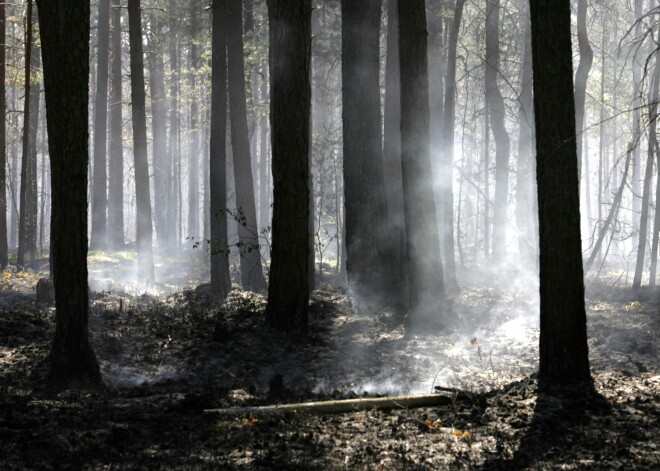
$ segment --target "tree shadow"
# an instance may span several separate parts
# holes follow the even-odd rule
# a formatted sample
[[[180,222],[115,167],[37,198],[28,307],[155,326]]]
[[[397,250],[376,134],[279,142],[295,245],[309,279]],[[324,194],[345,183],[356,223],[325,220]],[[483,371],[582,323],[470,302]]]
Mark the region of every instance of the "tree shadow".
[[[590,421],[590,413],[606,413],[612,409],[604,398],[594,391],[590,390],[571,395],[551,394],[540,392],[537,398],[532,418],[523,437],[517,449],[512,457],[508,459],[503,459],[496,457],[487,460],[481,468],[483,470],[503,470],[526,469],[531,467],[545,458],[549,459],[556,452],[566,455],[568,451],[579,446],[581,431]]]

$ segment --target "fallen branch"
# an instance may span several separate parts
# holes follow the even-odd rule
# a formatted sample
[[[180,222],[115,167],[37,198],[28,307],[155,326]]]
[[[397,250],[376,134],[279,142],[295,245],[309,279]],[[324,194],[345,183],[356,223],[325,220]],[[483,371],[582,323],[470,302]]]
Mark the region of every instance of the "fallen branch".
[[[363,398],[287,404],[253,407],[246,407],[204,410],[206,414],[221,415],[270,414],[292,412],[298,413],[303,412],[318,414],[334,414],[347,413],[365,410],[380,410],[403,409],[426,407],[443,406],[452,404],[455,398],[439,394],[428,394],[426,395],[381,397],[383,398]]]

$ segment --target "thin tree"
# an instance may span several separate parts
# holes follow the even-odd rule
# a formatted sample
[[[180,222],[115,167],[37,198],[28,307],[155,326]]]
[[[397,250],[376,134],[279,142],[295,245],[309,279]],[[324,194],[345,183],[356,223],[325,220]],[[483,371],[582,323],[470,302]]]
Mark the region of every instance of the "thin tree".
[[[92,210],[90,244],[90,249],[104,249],[107,245],[107,207],[108,203],[107,196],[107,132],[108,110],[108,87],[110,27],[110,0],[100,0],[98,6],[97,62],[96,85],[95,95],[96,99],[94,122],[93,173],[92,190]]]
[[[387,249],[387,211],[384,187],[379,79],[381,0],[368,0],[360,2],[341,2],[342,26],[342,111],[343,133],[343,166],[345,201],[345,231],[347,255],[347,273],[351,289],[360,301],[384,302],[395,289],[395,280],[391,279],[394,269],[392,262],[398,262]]]
[[[444,220],[443,224],[444,234],[445,272],[448,288],[453,290],[458,287],[456,278],[455,255],[453,204],[453,177],[455,114],[456,86],[456,56],[458,37],[465,0],[457,0],[454,11],[454,15],[449,36],[445,84],[445,94],[444,113],[441,130],[442,134],[443,170],[443,182],[442,196]]]
[[[97,361],[89,341],[88,330],[87,237],[87,170],[89,157],[88,140],[90,2],[74,0],[37,0],[43,55],[49,151],[51,167],[52,201],[51,230],[51,258],[55,290],[56,322],[55,335],[50,354],[49,380],[52,384],[68,387],[101,386],[102,381]]]
[[[534,97],[537,159],[540,254],[540,345],[539,386],[543,390],[593,388],[588,355],[580,225],[578,178],[571,42],[571,12],[569,0],[532,0],[530,4],[532,32]]]
[[[152,216],[150,196],[150,186],[148,170],[147,150],[145,88],[144,73],[140,0],[128,0],[129,32],[130,56],[132,121],[134,145],[134,156],[136,203],[137,274],[139,280],[154,280],[154,268],[152,242]]]
[[[112,0],[112,12],[111,50],[110,99],[109,141],[108,186],[108,217],[107,238],[109,246],[116,250],[124,248],[123,175],[123,142],[122,109],[122,58],[121,15],[120,0]]]
[[[231,290],[231,282],[229,269],[228,252],[226,193],[226,151],[227,105],[227,59],[226,55],[228,22],[227,15],[227,0],[213,0],[212,7],[212,75],[210,141],[210,229],[211,241],[210,245],[211,285],[213,293],[223,299]]]
[[[648,96],[648,152],[647,159],[652,161],[657,159],[660,163],[660,148],[658,144],[657,134],[658,104],[660,84],[660,61],[658,58],[660,55],[656,50],[654,71]],[[656,283],[656,273],[657,267],[658,247],[660,235],[660,212],[656,207],[653,228],[651,252],[651,259],[649,279],[649,286],[653,287]],[[656,187],[656,205],[660,198],[660,173],[657,178]]]
[[[447,320],[448,309],[443,277],[439,238],[431,172],[428,86],[428,75],[425,0],[410,0],[398,3],[399,23],[399,41],[401,96],[401,145],[402,175],[405,219],[407,264],[409,271],[409,311],[405,324],[407,331],[437,327]]]
[[[6,56],[6,4],[2,1],[0,4],[0,268],[5,268],[8,263],[8,246],[7,207],[6,174],[7,163],[6,142],[6,91],[5,80],[6,66],[5,62]]]
[[[582,163],[582,144],[583,140],[582,136],[584,128],[585,108],[586,92],[588,77],[593,61],[593,52],[589,42],[587,30],[587,0],[578,0],[577,7],[577,32],[579,52],[579,64],[575,76],[575,97],[576,119],[576,141],[578,160],[578,176],[580,176]]]
[[[28,218],[29,214],[28,207],[28,191],[30,187],[28,180],[30,176],[29,153],[29,149],[30,139],[29,135],[30,127],[30,101],[32,97],[32,93],[30,93],[31,81],[33,34],[33,4],[32,0],[28,0],[26,6],[25,41],[24,95],[22,150],[20,182],[19,207],[18,245],[17,258],[17,266],[22,267],[25,263],[25,255],[28,250]]]
[[[490,122],[496,149],[495,176],[495,186],[493,220],[493,255],[496,260],[502,260],[506,252],[507,205],[510,149],[510,140],[505,124],[505,108],[504,101],[497,82],[500,73],[500,49],[499,45],[500,15],[500,0],[492,0],[487,2],[486,13],[486,49],[484,78],[486,91],[486,98]]]
[[[188,190],[188,236],[194,244],[200,238],[199,217],[199,163],[200,145],[198,119],[197,87],[196,80],[199,64],[197,37],[198,29],[198,18],[199,2],[196,0],[190,1],[190,14],[191,18],[190,27],[190,62],[189,85],[191,92],[190,115],[190,150],[188,166],[188,175],[189,179]]]
[[[259,292],[267,291],[267,284],[263,275],[256,217],[255,197],[251,161],[251,155],[247,119],[242,18],[242,9],[243,1],[234,0],[228,3],[228,23],[227,40],[229,105],[232,149],[236,195],[240,252],[241,284],[246,289]]]
[[[271,113],[272,171],[274,184],[271,264],[266,319],[272,326],[288,331],[306,331],[310,290],[309,277],[309,213],[310,201],[309,174],[311,89],[310,77],[311,57],[311,0],[267,0],[269,18]]]

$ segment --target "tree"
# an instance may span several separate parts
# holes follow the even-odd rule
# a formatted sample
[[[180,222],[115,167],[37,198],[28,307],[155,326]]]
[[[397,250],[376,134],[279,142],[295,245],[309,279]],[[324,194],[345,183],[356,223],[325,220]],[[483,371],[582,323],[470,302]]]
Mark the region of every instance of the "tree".
[[[108,109],[108,68],[110,33],[110,0],[100,0],[98,8],[98,31],[96,87],[95,94],[96,98],[94,122],[93,174],[92,191],[92,214],[90,244],[90,249],[104,249],[107,245],[107,169],[107,131]]]
[[[210,151],[210,229],[211,240],[210,247],[211,281],[212,291],[221,298],[225,297],[231,289],[231,282],[229,270],[227,230],[226,195],[226,155],[227,101],[227,60],[226,56],[227,42],[227,0],[213,0],[212,7],[212,73]]]
[[[392,292],[397,298],[397,308],[402,312],[406,312],[408,308],[408,272],[406,251],[401,158],[401,136],[400,119],[401,113],[399,43],[398,0],[388,0],[387,11],[387,47],[385,79],[384,132],[382,153],[384,184],[387,189],[385,196],[389,218],[389,222],[387,234],[389,240],[388,245],[394,267],[393,275],[398,281],[398,288]]]
[[[274,183],[271,264],[266,319],[271,325],[287,331],[306,330],[309,299],[309,210],[310,204],[309,173],[311,88],[310,77],[311,55],[311,0],[292,2],[288,0],[267,0],[269,19],[271,99],[271,126],[272,170]]]
[[[570,25],[570,0],[532,0],[530,4],[532,32],[534,100],[536,137],[540,257],[540,346],[539,387],[549,391],[559,388],[592,388],[588,354],[581,245],[575,116]]]
[[[7,221],[7,204],[6,181],[7,156],[6,149],[6,94],[5,79],[6,67],[5,63],[6,53],[6,6],[3,1],[0,5],[0,268],[5,268],[8,263],[8,245],[7,236],[8,232]]]
[[[228,3],[228,24],[227,39],[229,105],[232,149],[238,218],[239,222],[238,228],[240,244],[241,281],[243,288],[259,292],[267,290],[267,286],[262,270],[256,216],[255,197],[251,164],[251,156],[247,120],[244,55],[242,21],[242,9],[243,1],[235,0]]]
[[[395,280],[391,279],[394,269],[391,262],[398,262],[388,250],[385,233],[389,230],[383,173],[381,117],[379,79],[380,55],[379,40],[381,9],[381,0],[369,0],[360,2],[341,2],[342,26],[342,100],[344,189],[345,195],[345,231],[347,255],[347,272],[351,289],[358,299],[369,301],[382,301],[395,290]]]
[[[51,256],[55,291],[56,321],[55,335],[50,354],[49,381],[53,384],[67,387],[100,386],[102,382],[98,364],[88,338],[87,231],[87,204],[88,130],[90,3],[76,0],[37,0],[43,53],[48,135],[52,185]]]
[[[409,271],[409,311],[405,325],[408,330],[420,330],[430,327],[436,327],[447,320],[448,309],[444,286],[438,229],[433,191],[430,157],[427,47],[426,38],[426,17],[424,0],[411,0],[398,3],[399,23],[399,41],[401,100],[401,157],[406,239],[407,264]]]
[[[450,32],[448,46],[445,86],[445,95],[444,112],[441,131],[442,135],[443,169],[443,187],[442,191],[443,211],[444,247],[447,284],[451,290],[457,288],[455,261],[454,224],[453,209],[454,202],[453,197],[453,177],[455,116],[456,82],[456,56],[458,37],[465,0],[457,0]]]
[[[154,280],[154,269],[152,245],[152,217],[150,195],[150,186],[148,170],[147,151],[145,88],[143,59],[142,33],[140,0],[128,0],[131,85],[131,101],[134,148],[134,157],[136,201],[137,274],[139,280]]]
[[[124,248],[123,180],[123,150],[122,127],[122,96],[121,35],[121,15],[120,0],[112,0],[112,12],[111,53],[110,97],[109,142],[108,189],[107,240],[110,247],[117,250]]]
[[[199,66],[199,60],[197,46],[198,16],[199,2],[195,0],[190,2],[190,14],[191,18],[190,27],[190,64],[189,85],[192,92],[190,108],[190,134],[191,138],[188,171],[189,176],[188,195],[189,208],[188,217],[188,236],[194,241],[200,239],[199,216],[199,155],[200,151],[198,117],[199,113],[197,100],[196,81],[196,77]]]
[[[486,91],[486,98],[491,127],[496,148],[496,170],[493,221],[493,255],[496,260],[502,260],[506,252],[507,209],[510,143],[505,124],[505,107],[503,98],[498,86],[497,80],[500,74],[500,50],[499,46],[500,0],[492,0],[487,3],[486,14],[486,53],[484,78]]]

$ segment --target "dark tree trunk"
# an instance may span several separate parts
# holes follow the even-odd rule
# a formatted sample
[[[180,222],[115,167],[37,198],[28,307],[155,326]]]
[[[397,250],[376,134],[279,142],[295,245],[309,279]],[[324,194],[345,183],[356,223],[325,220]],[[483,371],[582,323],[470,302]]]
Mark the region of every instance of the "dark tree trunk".
[[[146,114],[145,84],[144,76],[141,15],[140,0],[128,0],[130,57],[132,122],[134,145],[134,156],[136,203],[137,275],[140,281],[154,281],[154,267],[152,247],[152,219],[150,195],[150,188],[147,155]]]
[[[408,264],[409,270],[409,302],[410,310],[405,323],[407,331],[419,331],[438,327],[447,321],[448,307],[445,292],[440,253],[439,238],[430,161],[428,80],[425,7],[424,0],[408,0],[398,4],[401,95],[401,150],[403,191]]]
[[[49,381],[59,386],[70,387],[100,386],[102,382],[99,368],[88,338],[87,231],[87,199],[89,64],[90,3],[73,0],[37,0],[39,5],[40,29],[43,54],[49,148],[52,185],[51,254],[55,292],[56,316],[56,331],[50,355]]]
[[[107,234],[109,246],[117,250],[124,248],[123,175],[122,103],[121,36],[121,15],[120,0],[112,0],[112,9],[111,14],[112,20],[111,57],[110,104],[109,135],[110,140],[109,144],[108,185],[108,223]]]
[[[37,144],[39,121],[41,87],[41,83],[37,82],[31,84],[29,93],[31,94],[30,101],[29,128],[28,161],[28,169],[26,197],[26,224],[25,228],[26,250],[33,261],[36,258],[37,238],[38,204],[37,156],[38,151]],[[31,65],[31,69],[35,71],[40,69],[40,47],[37,46],[35,38],[33,37]],[[37,13],[33,12],[33,24],[38,23]]]
[[[536,0],[530,3],[532,31],[534,99],[536,137],[540,251],[540,346],[539,387],[545,390],[580,388],[592,389],[588,355],[580,226],[577,156],[575,141],[575,110],[574,103],[569,0]]]
[[[210,257],[212,290],[219,298],[224,298],[229,293],[231,286],[228,257],[226,186],[226,153],[227,101],[227,56],[226,58],[228,21],[227,14],[227,0],[213,0],[212,7],[212,78],[210,146],[210,213],[211,217],[210,226],[211,236]]]
[[[351,289],[360,301],[377,302],[389,301],[386,297],[396,289],[396,281],[392,278],[395,261],[387,248],[387,210],[385,198],[382,155],[382,137],[379,80],[379,50],[381,6],[381,0],[368,0],[360,2],[342,2],[342,76],[343,168],[344,179],[347,262],[347,273]]]
[[[454,224],[453,209],[454,204],[453,195],[453,177],[455,114],[456,76],[456,55],[459,31],[465,0],[457,0],[455,7],[448,45],[445,85],[445,98],[441,145],[443,155],[442,180],[442,195],[444,222],[443,220],[445,264],[445,274],[448,288],[452,290],[457,289],[455,258]]]
[[[593,60],[593,52],[588,40],[587,29],[587,0],[578,0],[577,7],[577,32],[580,58],[578,67],[575,76],[575,97],[576,119],[576,141],[578,160],[578,178],[580,177],[582,161],[582,135],[584,128],[585,106],[587,82],[589,73],[591,69]]]
[[[267,0],[269,14],[271,115],[272,167],[274,187],[272,247],[271,265],[266,319],[272,326],[288,331],[306,331],[309,299],[309,211],[310,201],[309,178],[311,88],[310,78],[311,56],[311,0],[292,2],[288,0]]]
[[[106,146],[107,138],[108,102],[108,69],[110,26],[110,0],[100,0],[98,8],[98,31],[96,88],[95,93],[96,98],[94,122],[94,134],[92,198],[92,210],[90,244],[90,249],[104,249],[107,245],[107,169],[107,150]]]
[[[398,288],[392,292],[392,299],[397,305],[397,309],[404,314],[409,309],[408,302],[408,272],[406,250],[403,196],[401,156],[401,127],[400,123],[401,113],[398,9],[397,0],[388,0],[387,52],[385,78],[384,134],[383,141],[383,173],[384,185],[387,190],[385,195],[389,220],[387,234],[388,238],[387,245],[392,258],[394,269],[392,276],[398,280]],[[345,241],[342,235],[342,246]],[[342,271],[344,266],[342,261]]]
[[[256,212],[247,119],[242,21],[242,1],[234,0],[228,3],[228,13],[229,17],[227,37],[229,105],[231,129],[231,136],[237,206],[239,221],[238,229],[239,233],[241,280],[243,288],[254,291],[261,292],[266,291],[267,285],[263,275],[256,217]]]
[[[262,232],[269,227],[271,222],[270,213],[270,201],[271,193],[269,175],[270,177],[269,155],[270,157],[269,140],[269,132],[267,116],[265,114],[261,117],[259,126],[260,130],[260,150],[259,173],[259,208],[260,218],[259,227]],[[261,88],[261,99],[265,104],[268,99],[268,81],[267,70],[264,66],[263,75],[263,82]]]
[[[30,175],[29,152],[30,110],[31,112],[30,101],[33,95],[30,93],[31,85],[31,75],[32,61],[31,61],[33,42],[33,23],[32,19],[33,5],[33,0],[28,0],[26,7],[25,55],[24,84],[24,103],[23,124],[20,190],[18,239],[17,266],[22,267],[25,263],[25,255],[28,249],[28,218],[29,214],[28,209],[28,192],[30,187],[29,180]]]
[[[198,120],[197,86],[196,81],[196,77],[199,65],[197,46],[198,13],[199,1],[193,0],[190,4],[191,23],[190,24],[190,38],[191,42],[190,51],[190,65],[189,84],[191,92],[190,117],[190,149],[188,167],[188,174],[189,178],[188,193],[189,210],[188,215],[188,236],[192,242],[189,246],[199,242],[201,237],[199,222],[199,154],[200,150]]]
[[[6,90],[5,81],[6,67],[5,63],[6,55],[6,6],[3,1],[0,5],[0,268],[5,268],[8,263],[8,247],[7,206],[6,177],[7,160],[6,147]]]
[[[648,117],[649,121],[648,130],[648,154],[647,159],[651,161],[657,160],[660,164],[660,151],[657,138],[658,105],[660,82],[660,62],[658,59],[658,52],[656,51],[654,71],[648,98]],[[656,280],[656,275],[658,251],[658,242],[660,235],[660,211],[657,206],[660,199],[660,173],[659,171],[656,186],[656,209],[654,219],[652,240],[651,253],[651,260],[649,280],[649,286],[655,286]],[[656,155],[654,157],[654,150]]]
[[[172,247],[179,247],[181,233],[179,229],[180,225],[181,210],[180,209],[181,204],[179,183],[180,181],[180,131],[179,108],[179,89],[178,52],[176,35],[171,35],[169,49],[171,75],[170,82],[170,125],[169,150],[171,165],[171,175],[169,183],[169,192],[167,222],[167,226],[170,231],[169,239]],[[170,12],[170,19],[169,21],[170,31],[175,31],[177,28],[177,20],[173,13],[176,11],[174,0],[170,0],[168,4]]]
[[[153,153],[154,217],[155,226],[159,247],[162,252],[170,245],[167,239],[168,232],[166,228],[167,196],[168,165],[169,159],[167,149],[167,122],[168,112],[165,95],[164,68],[163,56],[160,49],[159,40],[162,30],[158,19],[153,14],[151,18],[152,32],[149,43],[150,47],[149,61],[150,65],[150,80],[153,136],[152,141]]]
[[[500,22],[500,0],[492,0],[487,3],[486,16],[486,53],[485,76],[486,98],[491,127],[496,148],[495,177],[494,211],[493,216],[493,255],[495,259],[500,261],[504,258],[506,251],[507,209],[510,147],[509,137],[505,125],[505,108],[503,99],[497,83],[500,72],[499,26]]]

